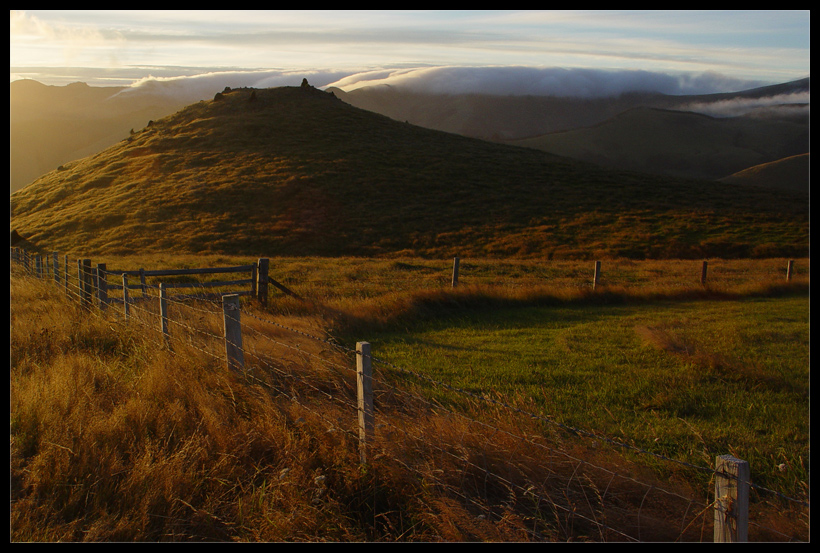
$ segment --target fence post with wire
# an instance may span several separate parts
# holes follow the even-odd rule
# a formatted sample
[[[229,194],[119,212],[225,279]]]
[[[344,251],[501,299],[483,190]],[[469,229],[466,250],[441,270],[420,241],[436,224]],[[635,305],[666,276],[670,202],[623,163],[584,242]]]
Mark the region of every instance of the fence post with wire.
[[[133,271],[108,270],[103,262],[91,271],[90,259],[78,259],[77,263],[78,273],[75,294],[83,305],[92,306],[95,295],[101,309],[118,298],[109,298],[108,291],[120,288],[106,283],[106,275],[121,275],[122,281],[124,315],[128,320],[130,307],[129,286],[137,289],[140,285],[128,285],[128,274],[141,276],[141,287],[145,285],[144,277],[212,272],[229,272],[233,270],[253,270],[255,278],[248,280],[201,284],[196,286],[250,284],[254,286],[250,292],[222,294],[221,301],[224,330],[224,350],[227,370],[244,375],[245,368],[240,303],[240,295],[251,295],[263,305],[267,302],[268,259],[260,259],[252,266],[197,270]],[[714,471],[713,541],[718,542],[748,542],[750,488],[765,491],[771,491],[751,484],[749,463],[730,455],[717,456]],[[355,346],[358,443],[359,462],[365,466],[373,449],[375,427],[373,361],[385,364],[372,355],[370,342],[357,342]],[[160,329],[167,344],[170,338],[168,331],[169,315],[167,307],[169,289],[195,285],[183,283],[162,283],[158,285],[160,305]],[[68,288],[68,255],[64,259],[64,282],[60,284],[58,257],[55,251],[53,267],[55,282]],[[24,250],[12,250],[10,259],[25,265],[30,258]],[[42,279],[42,261],[38,255],[34,274]],[[454,390],[452,386],[434,381],[422,375],[415,375],[431,383]],[[600,261],[596,261],[594,284],[598,284]],[[576,433],[607,440],[578,429],[569,429]],[[454,260],[454,284],[457,280],[458,257]],[[251,344],[248,355],[257,355]],[[352,405],[349,405],[351,425],[353,420]],[[534,418],[542,418],[532,413],[523,413]],[[501,404],[498,400],[491,400],[496,407]],[[789,262],[789,274],[792,270],[793,262]],[[657,456],[652,452],[637,451]],[[392,365],[403,372],[410,372]],[[614,443],[622,448],[627,445]],[[347,347],[348,354],[354,352]]]

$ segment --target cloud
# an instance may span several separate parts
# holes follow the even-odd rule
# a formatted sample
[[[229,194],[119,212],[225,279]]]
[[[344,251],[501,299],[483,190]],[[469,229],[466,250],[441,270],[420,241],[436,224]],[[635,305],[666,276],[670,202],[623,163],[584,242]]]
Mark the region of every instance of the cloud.
[[[788,106],[792,114],[796,108],[808,115],[810,108],[810,91],[802,91],[793,93],[776,95],[760,98],[740,98],[710,102],[692,103],[681,106],[679,109],[700,113],[714,117],[737,117],[755,111],[763,114],[777,110],[781,111]]]
[[[630,92],[655,92],[672,95],[730,92],[752,88],[770,83],[731,78],[717,73],[683,74],[675,75],[659,72],[640,70],[612,70],[581,68],[545,68],[514,66],[471,67],[447,66],[388,70],[377,70],[353,74],[331,84],[347,92],[365,86],[394,86],[417,92],[448,94],[479,93],[501,95],[545,95],[590,98],[608,97]]]
[[[243,87],[264,88],[284,86],[298,86],[305,77],[312,86],[323,89],[333,86],[348,91],[367,86],[389,86],[417,92],[441,94],[544,95],[589,98],[610,97],[629,92],[655,92],[670,95],[719,93],[740,91],[772,83],[737,79],[714,73],[684,74],[672,75],[667,73],[637,70],[614,70],[575,68],[544,68],[517,66],[493,66],[475,67],[453,66],[436,66],[337,71],[329,70],[214,70],[191,75],[171,77],[151,76],[136,80],[120,95],[147,93],[172,97],[190,103],[211,98],[226,87],[237,88]]]

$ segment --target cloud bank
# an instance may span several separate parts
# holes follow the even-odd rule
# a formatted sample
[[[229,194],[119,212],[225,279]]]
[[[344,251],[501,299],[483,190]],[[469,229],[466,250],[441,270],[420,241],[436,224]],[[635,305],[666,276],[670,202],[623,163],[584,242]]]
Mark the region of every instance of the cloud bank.
[[[146,93],[171,97],[189,103],[209,99],[224,88],[298,86],[305,77],[312,86],[323,89],[334,87],[347,91],[370,86],[388,86],[421,93],[450,94],[531,95],[588,98],[610,97],[630,92],[655,92],[670,95],[691,95],[741,91],[774,83],[731,78],[717,73],[679,74],[634,70],[613,70],[574,68],[541,68],[517,66],[463,67],[444,66],[381,69],[358,71],[223,70],[178,77],[146,77],[135,81],[119,94],[124,95]],[[777,98],[714,103],[692,106],[692,110],[716,116],[737,115],[764,104],[809,103],[809,94],[799,95],[785,95]]]
[[[545,95],[569,97],[594,98],[615,96],[629,92],[656,92],[673,95],[732,92],[772,83],[737,79],[712,72],[674,75],[665,73],[640,70],[612,70],[581,68],[545,68],[514,66],[469,67],[437,67],[377,70],[353,74],[331,84],[347,92],[365,86],[392,86],[425,93],[448,94],[480,93],[498,95]]]
[[[775,95],[761,98],[738,98],[713,102],[690,103],[679,107],[685,110],[700,113],[714,117],[735,117],[755,111],[763,115],[777,111],[782,111],[784,107],[788,107],[791,113],[797,114],[796,110],[800,110],[806,117],[810,111],[810,92],[804,91],[795,93]]]

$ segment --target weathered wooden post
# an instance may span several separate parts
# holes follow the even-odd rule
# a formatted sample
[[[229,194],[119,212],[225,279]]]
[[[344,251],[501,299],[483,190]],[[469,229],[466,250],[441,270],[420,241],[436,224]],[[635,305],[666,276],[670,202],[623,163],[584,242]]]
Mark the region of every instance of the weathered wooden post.
[[[714,542],[746,542],[748,538],[748,521],[750,478],[750,470],[748,462],[736,458],[730,455],[724,455],[716,457],[715,499],[714,522]]]
[[[35,258],[35,274],[37,278],[42,278],[42,259],[41,255],[37,254]]]
[[[794,262],[794,260],[789,260],[787,266],[787,270],[786,277],[787,281],[791,281],[793,276]]]
[[[107,275],[106,271],[107,265],[106,263],[97,263],[97,291],[99,306],[100,310],[105,310],[108,303],[108,292]]]
[[[83,285],[84,281],[83,272],[82,260],[77,258],[77,265],[78,275],[77,279],[78,285],[78,296],[82,301],[83,293]]]
[[[223,305],[224,335],[228,370],[242,372],[244,368],[244,356],[242,344],[242,337],[240,319],[240,306],[238,293],[222,296]]]
[[[146,283],[145,274],[144,268],[140,268],[139,271],[140,280],[141,286],[141,293],[143,297],[146,295],[147,291]]]
[[[251,274],[251,285],[250,296],[256,298],[257,296],[257,277],[258,263],[252,265]]]
[[[601,266],[601,261],[596,261],[595,263],[593,283],[593,289],[597,288],[600,282]]]
[[[459,264],[460,260],[459,257],[455,257],[453,262],[452,283],[453,288],[457,287],[458,283],[459,271]]]
[[[52,256],[53,258],[53,276],[55,283],[59,284],[60,280],[59,269],[59,259],[58,252],[53,252]]]
[[[269,267],[269,259],[265,258],[259,258],[257,265],[257,276],[256,291],[258,300],[263,307],[267,305],[268,289]]]
[[[91,303],[91,264],[90,259],[77,259],[78,269],[78,284],[79,294],[82,304],[87,307],[90,307]]]
[[[69,259],[67,253],[64,257],[64,288],[66,296],[68,297],[70,293],[69,290]]]
[[[130,312],[129,307],[130,298],[129,300],[128,282],[128,277],[126,273],[122,273],[123,298],[124,312],[124,316],[125,320],[128,320]]]
[[[92,267],[94,268],[89,268],[91,272],[90,277],[91,282],[91,286],[90,291],[92,300],[99,301],[99,271],[97,267]]]
[[[161,331],[166,343],[166,346],[170,347],[170,337],[168,325],[167,302],[167,295],[165,283],[159,283],[159,297],[160,313]]]
[[[708,266],[708,262],[704,260],[702,263],[701,275],[700,280],[701,285],[704,286],[706,285],[707,275]]]
[[[359,441],[360,463],[365,464],[367,460],[367,447],[372,438],[374,426],[374,407],[372,385],[372,370],[371,345],[367,342],[358,342],[356,346],[357,356],[357,383],[358,405]]]

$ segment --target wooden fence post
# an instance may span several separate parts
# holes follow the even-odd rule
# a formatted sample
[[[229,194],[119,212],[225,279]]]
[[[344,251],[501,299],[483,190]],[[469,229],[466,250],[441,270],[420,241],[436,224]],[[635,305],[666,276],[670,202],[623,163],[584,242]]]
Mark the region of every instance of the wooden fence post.
[[[78,287],[81,301],[84,306],[90,306],[91,302],[90,277],[91,270],[90,269],[90,259],[78,259]]]
[[[601,261],[596,261],[595,263],[593,283],[593,289],[596,289],[600,282],[601,266]]]
[[[459,257],[455,257],[453,262],[452,283],[453,288],[457,287],[458,283],[459,271],[459,264],[460,260]]]
[[[91,299],[96,300],[99,304],[99,271],[97,267],[92,267],[94,268],[90,268],[90,275],[91,285],[90,289],[91,295]]]
[[[38,254],[35,258],[35,265],[36,269],[35,274],[37,278],[42,278],[43,269],[42,265],[42,256]]]
[[[77,263],[78,275],[77,279],[78,285],[78,296],[82,302],[83,294],[83,285],[84,283],[82,259],[77,259]]]
[[[143,297],[146,295],[146,286],[145,273],[144,268],[140,268],[139,270],[141,287],[141,293]]]
[[[55,283],[59,284],[60,280],[59,269],[59,259],[58,252],[53,252],[52,256],[53,258],[53,276]]]
[[[159,283],[159,296],[160,314],[161,330],[167,346],[170,347],[170,337],[168,325],[167,300],[167,296],[165,283]]]
[[[228,369],[233,371],[240,372],[244,369],[244,355],[242,345],[242,337],[240,321],[240,306],[238,293],[222,296],[223,306],[224,333],[227,363]]]
[[[374,424],[374,407],[372,387],[372,372],[371,345],[367,342],[358,342],[356,346],[357,356],[357,382],[359,437],[360,464],[365,464],[367,460],[367,445],[372,439]]]
[[[750,478],[750,470],[748,462],[736,458],[730,455],[723,455],[716,458],[714,529],[714,542],[746,542],[748,538],[748,521]]]
[[[705,286],[707,278],[708,262],[704,260],[702,263],[702,267],[700,281],[701,285]]]
[[[787,266],[787,272],[786,277],[787,281],[791,281],[793,276],[794,262],[794,260],[789,260]]]
[[[257,276],[256,291],[258,300],[263,307],[267,306],[269,269],[269,259],[265,258],[259,258],[257,265]]]
[[[100,310],[105,310],[108,303],[108,289],[106,269],[107,265],[104,263],[97,263],[97,290],[99,306]]]
[[[69,297],[70,292],[69,291],[69,259],[67,253],[64,256],[64,288],[66,296]]]
[[[255,298],[258,297],[257,292],[257,285],[258,277],[257,279],[258,266],[258,262],[252,266],[251,273],[251,286],[250,295]]]
[[[129,302],[128,279],[127,274],[123,272],[122,276],[123,294],[124,316],[125,320],[128,320],[129,316]]]

